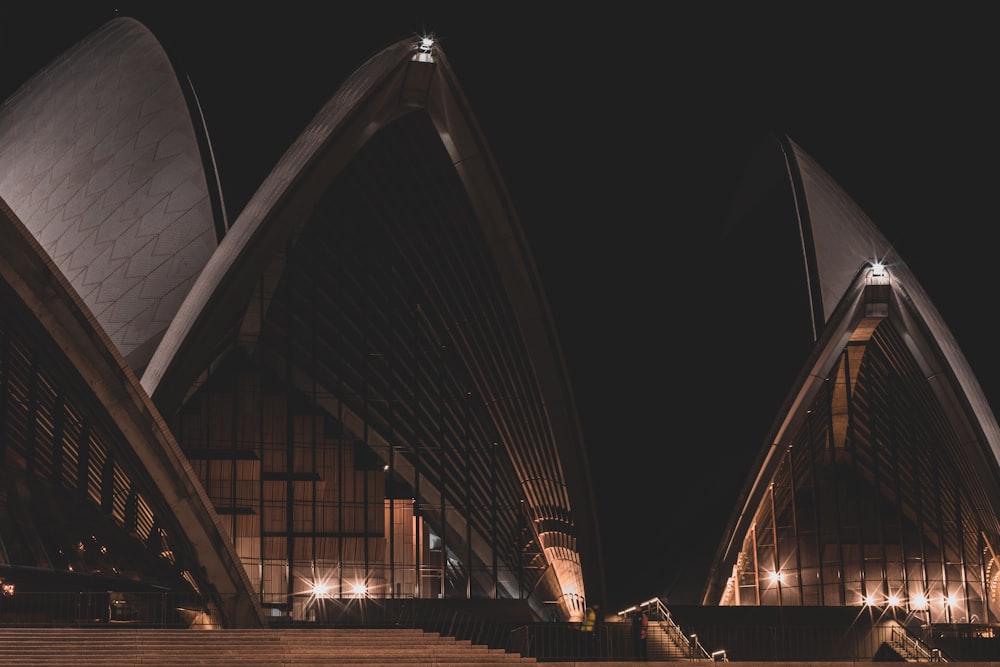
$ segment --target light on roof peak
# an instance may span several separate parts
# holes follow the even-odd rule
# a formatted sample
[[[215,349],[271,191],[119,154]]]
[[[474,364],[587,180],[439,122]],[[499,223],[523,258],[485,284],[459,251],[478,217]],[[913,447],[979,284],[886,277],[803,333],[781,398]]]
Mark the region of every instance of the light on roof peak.
[[[415,46],[416,53],[413,57],[413,61],[428,62],[434,63],[433,53],[436,41],[433,35],[426,35],[420,37]]]

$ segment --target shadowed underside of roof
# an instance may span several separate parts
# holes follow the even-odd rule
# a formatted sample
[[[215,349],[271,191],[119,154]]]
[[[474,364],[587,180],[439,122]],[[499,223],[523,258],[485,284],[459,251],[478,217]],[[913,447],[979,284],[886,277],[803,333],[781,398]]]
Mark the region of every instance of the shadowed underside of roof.
[[[120,534],[136,536],[158,550],[161,535],[202,592],[216,599],[226,623],[244,626],[260,625],[262,619],[240,563],[219,530],[218,519],[201,486],[159,414],[118,351],[30,233],[0,199],[0,279],[5,297],[13,300],[19,316],[4,323],[3,343],[9,346],[0,363],[0,375],[7,392],[1,397],[4,418],[0,420],[5,474],[22,476],[21,484],[39,481],[80,495],[79,503],[96,502],[94,509],[107,513],[108,524],[117,520]]]

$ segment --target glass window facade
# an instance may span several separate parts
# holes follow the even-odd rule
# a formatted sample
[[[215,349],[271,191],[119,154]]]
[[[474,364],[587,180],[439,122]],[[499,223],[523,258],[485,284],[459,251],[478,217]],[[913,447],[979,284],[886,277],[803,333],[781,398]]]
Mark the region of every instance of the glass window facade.
[[[997,622],[995,547],[1000,531],[996,515],[988,510],[987,492],[972,469],[963,443],[944,414],[939,399],[892,319],[880,319],[859,328],[839,357],[833,372],[811,405],[800,429],[789,439],[761,497],[720,603],[735,605],[813,605],[897,607],[928,623]]]

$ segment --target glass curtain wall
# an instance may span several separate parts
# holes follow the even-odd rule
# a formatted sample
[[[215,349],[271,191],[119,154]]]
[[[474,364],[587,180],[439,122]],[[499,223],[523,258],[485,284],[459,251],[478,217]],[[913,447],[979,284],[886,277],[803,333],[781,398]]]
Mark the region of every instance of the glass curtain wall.
[[[928,623],[996,622],[996,602],[989,593],[998,566],[993,550],[1000,532],[996,517],[977,508],[990,507],[962,455],[962,444],[949,426],[927,382],[891,321],[883,320],[869,338],[856,335],[843,352],[829,382],[813,404],[805,426],[791,441],[757,511],[721,603],[732,605],[819,605],[895,607]]]
[[[519,480],[529,475],[514,467],[505,441],[542,442],[548,435],[527,430],[539,417],[520,418],[521,405],[541,405],[531,385],[511,386],[530,368],[489,252],[452,167],[427,120],[415,114],[376,135],[315,208],[303,228],[262,274],[246,311],[220,349],[217,361],[190,392],[172,428],[223,520],[264,605],[282,614],[301,615],[313,590],[329,596],[526,598],[549,567],[536,532],[544,517],[527,517]],[[399,159],[397,146],[408,146],[414,160]],[[540,451],[540,468],[559,468]],[[487,398],[484,391],[510,398]]]

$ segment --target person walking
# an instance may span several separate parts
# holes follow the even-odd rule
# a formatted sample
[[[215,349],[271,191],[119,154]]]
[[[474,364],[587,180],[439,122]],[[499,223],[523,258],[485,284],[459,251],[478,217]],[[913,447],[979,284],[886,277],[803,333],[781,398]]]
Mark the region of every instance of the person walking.
[[[645,610],[639,608],[634,613],[632,617],[632,634],[635,657],[642,659],[647,657],[648,615]]]
[[[597,642],[596,635],[596,631],[601,603],[595,603],[589,606],[586,610],[580,625],[580,629],[583,637],[584,651],[590,655],[595,655]]]

